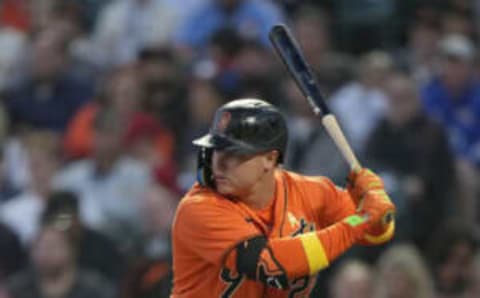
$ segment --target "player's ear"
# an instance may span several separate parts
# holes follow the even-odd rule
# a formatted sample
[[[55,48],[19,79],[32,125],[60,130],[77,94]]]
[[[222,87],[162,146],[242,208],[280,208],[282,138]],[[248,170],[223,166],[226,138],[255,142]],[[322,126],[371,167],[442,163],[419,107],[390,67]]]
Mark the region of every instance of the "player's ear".
[[[266,153],[265,152],[264,159],[264,167],[266,171],[271,170],[277,165],[277,162],[279,157],[279,153],[277,150],[273,150]]]

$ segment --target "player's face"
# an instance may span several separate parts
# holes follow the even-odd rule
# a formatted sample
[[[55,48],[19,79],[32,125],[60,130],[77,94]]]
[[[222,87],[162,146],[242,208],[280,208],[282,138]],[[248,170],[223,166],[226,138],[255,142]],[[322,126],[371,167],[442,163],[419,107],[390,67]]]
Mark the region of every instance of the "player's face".
[[[250,195],[255,190],[256,186],[265,180],[265,174],[272,170],[275,166],[276,160],[276,151],[251,155],[241,155],[233,154],[221,151],[214,151],[212,159],[212,168],[217,192],[223,195],[239,198]]]

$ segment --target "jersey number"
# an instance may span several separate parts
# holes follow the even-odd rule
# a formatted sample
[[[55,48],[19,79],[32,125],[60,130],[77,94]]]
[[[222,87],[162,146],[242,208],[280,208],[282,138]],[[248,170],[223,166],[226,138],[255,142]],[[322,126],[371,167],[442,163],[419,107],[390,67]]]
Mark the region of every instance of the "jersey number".
[[[243,279],[243,275],[237,273],[236,276],[232,276],[232,273],[230,269],[224,268],[222,270],[220,275],[222,280],[228,285],[227,287],[221,296],[221,298],[231,298],[235,291],[240,285]]]
[[[295,295],[304,291],[309,286],[310,278],[309,276],[305,276],[307,277],[299,278],[295,279],[292,283],[292,289],[290,292],[288,297],[291,298],[295,298]]]
[[[227,288],[225,290],[221,296],[221,298],[229,298],[233,295],[236,290],[240,285],[242,281],[244,276],[240,274],[233,276],[231,270],[224,268],[221,272],[221,280],[228,284]],[[292,283],[292,288],[289,293],[289,298],[295,298],[296,294],[303,292],[309,286],[310,280],[310,276],[305,276],[307,277],[299,278],[295,279]]]

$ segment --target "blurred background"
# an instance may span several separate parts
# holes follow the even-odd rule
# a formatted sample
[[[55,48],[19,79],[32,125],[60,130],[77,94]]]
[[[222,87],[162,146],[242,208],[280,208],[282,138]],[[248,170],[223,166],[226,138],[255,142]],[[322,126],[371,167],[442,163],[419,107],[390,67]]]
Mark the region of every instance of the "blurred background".
[[[291,129],[286,168],[310,175],[326,175],[342,186],[349,170],[268,43],[267,32],[274,23],[287,23],[293,30],[318,77],[322,89],[363,164],[381,175],[398,209],[396,238],[382,247],[356,247],[320,275],[313,297],[336,298],[389,298],[480,297],[480,160],[480,1],[468,0],[311,0],[0,0],[0,298],[168,297],[172,276],[169,232],[176,205],[194,181],[196,153],[190,141],[207,131],[214,110],[225,102],[240,97],[258,97],[278,105],[286,115]]]

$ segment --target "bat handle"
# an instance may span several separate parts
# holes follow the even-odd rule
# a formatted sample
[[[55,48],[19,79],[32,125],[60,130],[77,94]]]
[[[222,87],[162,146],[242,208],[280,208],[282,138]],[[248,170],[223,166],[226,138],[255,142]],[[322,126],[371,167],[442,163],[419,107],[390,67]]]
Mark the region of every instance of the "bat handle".
[[[336,145],[339,149],[342,155],[349,165],[351,170],[356,172],[360,171],[362,167],[355,155],[348,142],[340,127],[336,118],[333,114],[328,114],[322,117],[322,123],[330,136],[334,141]]]
[[[361,170],[361,165],[353,152],[340,127],[336,118],[333,114],[328,114],[322,117],[322,123],[340,151],[345,160],[347,161],[352,171],[357,172]],[[388,225],[394,218],[394,212],[390,212],[382,218],[382,225]]]

